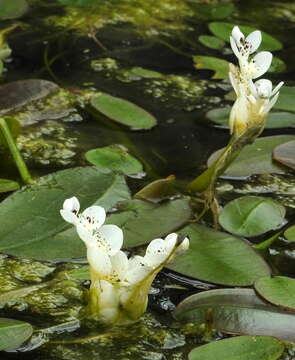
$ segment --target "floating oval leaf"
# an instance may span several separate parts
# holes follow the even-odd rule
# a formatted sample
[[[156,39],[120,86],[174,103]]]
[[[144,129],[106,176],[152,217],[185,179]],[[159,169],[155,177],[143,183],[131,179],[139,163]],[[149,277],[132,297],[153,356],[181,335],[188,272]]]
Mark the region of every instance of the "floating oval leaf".
[[[141,172],[143,169],[142,164],[135,158],[129,154],[126,148],[121,145],[113,145],[101,148],[93,149],[89,151],[85,154],[86,159],[92,164],[102,168],[108,168],[112,170],[120,172],[124,174],[135,174]]]
[[[69,276],[81,281],[90,280],[90,270],[88,265],[77,269],[72,270],[68,272]]]
[[[216,231],[204,226],[195,224],[186,227],[177,232],[190,237],[190,247],[185,253],[178,256],[168,268],[184,275],[196,278],[203,281],[224,285],[233,286],[243,286],[252,285],[257,278],[269,275],[269,268],[262,258],[244,241],[225,233]]]
[[[137,192],[133,197],[137,198],[157,203],[163,200],[169,199],[177,194],[177,192],[174,185],[175,185],[175,175],[171,175],[166,178],[156,180],[151,183],[147,185],[142,189]]]
[[[0,18],[1,20],[12,19],[18,18],[25,14],[28,9],[28,5],[26,1],[27,0],[1,0],[0,3]]]
[[[273,153],[273,158],[280,163],[284,165],[293,169],[295,169],[295,140],[288,142],[280,145],[274,148]]]
[[[293,342],[295,339],[295,314],[292,312],[284,311],[265,302],[256,295],[254,290],[250,289],[219,289],[207,291],[193,295],[187,298],[179,304],[173,314],[177,320],[188,321],[201,324],[207,321],[209,315],[212,322],[212,326],[216,329],[223,332],[233,334],[260,335],[267,335],[274,336],[280,339]]]
[[[274,106],[275,109],[290,111],[295,111],[295,104],[294,100],[295,94],[295,87],[291,87],[287,86],[284,85],[280,90],[280,94],[278,100]]]
[[[230,37],[232,30],[235,25],[235,24],[223,22],[213,22],[209,24],[209,28],[212,33],[223,40],[228,42],[230,41]],[[270,35],[264,32],[262,32],[262,42],[260,47],[259,48],[260,52],[262,50],[267,50],[271,51],[275,50],[279,50],[283,47],[282,46],[281,42],[274,38]],[[258,29],[253,27],[243,25],[239,25],[240,30],[244,33],[245,36],[254,31]]]
[[[275,147],[281,144],[295,139],[295,136],[289,135],[279,135],[277,136],[264,137],[256,139],[254,143],[245,147],[234,161],[221,176],[223,178],[246,178],[255,174],[273,173],[282,174],[286,172],[286,171],[283,167],[276,164],[272,159],[272,152]],[[207,162],[209,167],[217,158],[224,149],[221,149],[211,155]]]
[[[204,45],[212,49],[218,49],[218,50],[223,48],[225,44],[225,42],[219,38],[212,36],[202,35],[197,39]]]
[[[295,311],[295,279],[287,277],[278,276],[276,277],[264,277],[257,280],[254,285],[256,290],[259,294],[261,296],[266,300],[271,303],[277,306],[283,307],[283,308]]]
[[[188,198],[181,198],[175,200],[167,201],[160,204],[155,204],[140,200],[134,200],[121,204],[118,208],[119,212],[110,215],[107,220],[108,223],[115,224],[121,227],[124,233],[124,248],[138,246],[149,242],[155,238],[158,238],[166,235],[176,230],[188,222],[192,215],[192,210],[191,210]]]
[[[243,196],[227,203],[221,212],[219,218],[219,222],[225,230],[234,234],[244,236],[253,236],[260,235],[274,229],[276,229],[283,225],[286,209],[276,201],[269,198],[254,196]]]
[[[85,247],[73,227],[62,219],[59,212],[65,199],[76,195],[81,201],[81,209],[93,204],[97,204],[109,209],[119,201],[130,199],[129,191],[122,176],[93,167],[83,167],[64,170],[39,178],[35,184],[23,188],[5,199],[0,205],[0,222],[6,225],[0,228],[0,251],[6,253],[24,257],[44,259],[57,259],[85,256]]]
[[[274,128],[282,128],[295,127],[295,114],[287,112],[272,112],[268,115],[265,128],[271,129]],[[213,109],[207,112],[206,115],[207,118],[216,124],[220,125],[220,127],[227,129],[230,127],[228,126],[230,113],[231,108],[227,107],[223,108],[219,108]]]
[[[195,67],[198,69],[207,69],[212,70],[216,73],[211,77],[214,79],[223,79],[228,77],[229,65],[229,63],[225,60],[213,57],[205,56],[194,56],[193,59],[195,63]]]
[[[7,179],[4,179],[0,178],[0,193],[3,192],[8,192],[13,191],[19,189],[19,184],[15,181]]]
[[[268,70],[269,72],[278,73],[284,72],[286,69],[286,63],[285,65],[284,61],[277,57],[273,57],[271,65],[269,69]]]
[[[138,106],[126,100],[116,97],[110,95],[105,93],[98,93],[92,97],[91,102],[92,106],[97,110],[106,116],[113,120],[122,124],[130,127],[134,129],[149,129],[153,127],[158,123],[154,116]]]
[[[230,360],[275,360],[281,357],[284,350],[284,344],[274,337],[262,336],[240,336],[210,343],[196,348],[189,353],[188,360],[215,360],[220,358],[221,354],[223,359]]]
[[[290,227],[285,231],[284,236],[290,241],[295,241],[295,225],[294,225]]]
[[[32,335],[33,331],[32,326],[28,323],[16,320],[5,318],[0,318],[0,351],[13,349],[18,347]]]

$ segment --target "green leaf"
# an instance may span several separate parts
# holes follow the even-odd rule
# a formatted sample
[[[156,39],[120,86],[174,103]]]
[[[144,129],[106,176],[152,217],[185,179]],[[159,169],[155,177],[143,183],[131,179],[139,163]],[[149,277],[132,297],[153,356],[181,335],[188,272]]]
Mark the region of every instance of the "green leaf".
[[[190,2],[190,4],[196,12],[196,16],[200,16],[206,19],[212,20],[215,19],[220,19],[227,18],[234,10],[234,5],[231,3],[211,3],[213,4],[207,3],[198,3],[194,1]]]
[[[190,237],[190,248],[184,253],[175,258],[174,262],[167,267],[170,269],[176,271],[186,276],[189,276],[203,281],[230,286],[247,286],[251,285],[260,277],[269,275],[269,268],[263,259],[243,240],[232,236],[226,233],[216,231],[202,225],[194,224],[186,227],[177,232]]]
[[[274,128],[286,128],[290,127],[291,128],[295,127],[295,114],[287,112],[272,112],[268,115],[265,128],[271,129]],[[216,124],[220,125],[223,128],[228,129],[229,117],[231,108],[227,107],[223,108],[219,108],[213,109],[207,112],[206,115],[207,118]]]
[[[118,206],[119,212],[112,214],[108,217],[107,222],[111,224],[115,224],[121,227],[124,233],[124,248],[137,246],[148,243],[152,240],[156,238],[162,237],[176,230],[185,224],[190,220],[192,213],[189,202],[189,199],[184,198],[164,202],[160,204],[155,204],[140,200],[133,200],[122,204]]]
[[[7,179],[4,179],[0,178],[0,193],[8,192],[13,191],[19,189],[20,185],[15,181]]]
[[[210,22],[209,27],[210,31],[216,36],[229,43],[231,33],[233,28],[235,24],[223,22]],[[262,31],[262,42],[260,48],[259,46],[259,51],[266,50],[272,51],[279,50],[283,47],[282,43],[270,35]],[[249,26],[242,25],[238,25],[240,29],[244,34],[246,36],[257,29],[253,27]]]
[[[268,68],[268,72],[276,73],[280,73],[285,71],[286,69],[286,65],[284,61],[277,57],[273,57],[271,65],[269,69]]]
[[[105,93],[98,93],[91,98],[91,104],[95,109],[103,114],[109,118],[119,123],[130,127],[134,129],[149,129],[153,127],[158,123],[154,116],[138,106],[126,100],[116,97],[110,95]]]
[[[285,231],[284,235],[287,239],[287,240],[291,241],[295,241],[295,225],[294,225],[290,227]]]
[[[287,171],[282,167],[273,162],[272,157],[272,152],[275,147],[281,144],[295,139],[295,135],[278,135],[276,136],[264,137],[256,139],[254,143],[245,147],[233,162],[221,176],[223,178],[234,178],[244,179],[252,175],[270,173],[283,174]],[[209,157],[207,166],[210,166],[217,158],[223,150],[222,149],[215,152]]]
[[[218,38],[213,36],[202,35],[197,39],[204,45],[212,49],[216,49],[220,50],[221,49],[225,46],[225,42],[222,40]]]
[[[58,0],[61,4],[69,6],[78,7],[85,7],[90,5],[94,5],[97,4],[97,0]]]
[[[130,196],[124,178],[120,175],[98,169],[94,167],[86,167],[82,168],[74,168],[61,171],[39,178],[35,184],[23,188],[5,199],[0,205],[0,221],[6,225],[0,228],[0,251],[6,253],[23,257],[43,259],[61,259],[85,256],[85,247],[72,226],[63,220],[59,213],[64,200],[75,195],[80,199],[82,209],[94,204],[102,205],[107,210],[114,206],[118,201],[127,200]]]
[[[189,353],[188,360],[214,360],[218,359],[222,356],[223,359],[230,360],[275,360],[281,357],[284,350],[284,344],[280,341],[273,337],[261,336],[242,336],[226,339],[225,339],[207,344],[194,349]]]
[[[206,69],[213,70],[215,74],[211,77],[214,79],[223,79],[228,77],[229,67],[229,63],[225,60],[213,57],[207,56],[193,56],[193,59],[195,63],[195,67],[198,69]]]
[[[260,299],[252,289],[245,289],[238,288],[234,289],[221,289],[205,291],[188,297],[179,304],[173,314],[176,319],[180,321],[188,321],[197,324],[202,324],[211,320],[212,327],[219,331],[232,334],[259,335],[267,335],[274,336],[282,340],[295,342],[295,316],[294,312],[282,310]]]
[[[295,96],[295,87],[283,86],[280,90],[280,94],[278,100],[274,106],[275,109],[283,110],[287,111],[291,111],[295,112],[295,104],[294,100]]]
[[[295,140],[288,142],[280,145],[274,148],[273,153],[273,159],[286,166],[290,168],[295,170]]]
[[[90,270],[88,265],[80,268],[69,271],[68,274],[69,276],[81,281],[90,280]]]
[[[121,145],[109,145],[111,146],[89,150],[85,155],[86,159],[92,164],[102,168],[107,168],[125,174],[135,174],[143,171],[142,165],[138,160],[128,153],[127,149]]]
[[[295,279],[287,277],[278,276],[276,277],[264,277],[257,280],[254,285],[256,290],[262,298],[275,305],[283,308],[295,311]]]
[[[0,19],[2,20],[19,18],[20,17],[26,13],[28,9],[28,5],[26,1],[24,0],[1,0],[0,3]]]
[[[257,236],[278,228],[283,225],[286,211],[284,207],[277,202],[269,198],[254,196],[244,196],[229,202],[222,210],[219,217],[219,222],[224,229],[229,232],[237,235],[249,237],[252,236]]]
[[[166,178],[156,180],[151,183],[150,183],[140,190],[133,196],[136,198],[141,199],[157,203],[167,199],[171,198],[176,195],[177,195],[177,191],[175,188],[175,175],[171,175]]]
[[[18,347],[32,335],[33,331],[32,326],[28,323],[21,321],[5,318],[0,318],[0,351],[13,349]]]

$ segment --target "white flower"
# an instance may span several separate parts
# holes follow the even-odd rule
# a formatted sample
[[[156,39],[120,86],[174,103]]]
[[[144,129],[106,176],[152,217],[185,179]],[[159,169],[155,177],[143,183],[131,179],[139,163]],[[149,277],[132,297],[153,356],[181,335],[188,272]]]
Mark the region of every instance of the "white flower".
[[[60,212],[64,219],[75,226],[79,235],[86,245],[87,249],[87,258],[90,266],[91,282],[89,293],[89,302],[88,309],[90,313],[101,321],[108,324],[121,323],[126,323],[137,320],[146,309],[148,298],[148,292],[155,277],[160,270],[173,259],[175,255],[187,249],[190,241],[186,238],[180,241],[178,235],[174,233],[170,234],[164,239],[155,239],[148,245],[145,256],[135,256],[129,259],[124,252],[120,250],[123,242],[123,234],[121,229],[114,225],[103,225],[106,216],[103,208],[98,206],[91,206],[79,214],[80,205],[76,196],[64,201],[63,208]]]
[[[237,96],[237,98],[232,108],[230,116],[229,124],[231,132],[238,136],[242,134],[246,129],[253,125],[262,129],[265,123],[265,119],[268,113],[277,100],[279,95],[279,90],[283,83],[279,83],[277,87],[273,90],[271,81],[266,79],[261,79],[253,83],[253,79],[257,78],[264,74],[270,67],[272,59],[272,54],[267,51],[263,51],[257,54],[251,59],[248,57],[257,50],[261,42],[261,31],[255,31],[246,37],[244,35],[236,25],[232,31],[230,39],[231,46],[234,53],[238,57],[239,64],[238,68],[230,63],[229,77]]]

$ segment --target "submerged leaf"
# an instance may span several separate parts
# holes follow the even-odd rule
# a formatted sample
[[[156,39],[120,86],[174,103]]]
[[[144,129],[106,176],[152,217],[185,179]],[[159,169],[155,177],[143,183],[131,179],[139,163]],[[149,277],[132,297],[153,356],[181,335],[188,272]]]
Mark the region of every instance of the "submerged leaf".
[[[288,142],[280,145],[274,148],[273,153],[273,159],[286,166],[290,168],[295,170],[295,140]]]
[[[81,198],[82,208],[95,204],[102,206],[107,210],[114,206],[117,202],[128,199],[130,195],[123,176],[91,167],[74,168],[61,171],[39,178],[35,184],[23,188],[5,199],[0,205],[0,221],[6,225],[0,228],[0,251],[6,253],[24,257],[42,259],[61,259],[84,256],[85,248],[72,226],[63,220],[59,212],[65,199],[77,195]]]
[[[250,289],[245,289],[237,288],[235,289],[223,289],[211,290],[196,294],[189,297],[182,301],[177,307],[173,314],[177,320],[193,322],[197,324],[201,324],[207,322],[210,315],[213,328],[226,333],[235,334],[260,335],[267,335],[274,336],[280,339],[293,342],[295,341],[295,314],[292,312],[284,311],[265,302],[256,295],[254,290]]]
[[[235,24],[223,22],[210,22],[209,27],[210,31],[216,36],[220,38],[225,41],[229,42],[230,41],[230,37],[232,30],[235,25]],[[264,32],[260,32],[262,33],[262,42],[260,47],[260,51],[263,50],[267,50],[271,51],[276,50],[280,50],[283,46],[281,42],[274,38],[270,35]],[[244,33],[245,36],[254,31],[258,29],[248,26],[243,25],[239,25],[240,30]]]
[[[91,105],[97,110],[109,118],[119,123],[130,127],[134,129],[149,129],[153,127],[158,123],[154,116],[138,106],[126,100],[116,97],[110,95],[105,93],[98,93],[92,97],[91,101]]]
[[[272,152],[275,147],[279,145],[295,139],[295,135],[279,135],[275,136],[257,138],[253,144],[245,146],[241,152],[233,162],[220,177],[225,178],[232,178],[243,179],[255,174],[261,174],[270,173],[283,174],[287,172],[283,167],[276,164],[272,159]],[[208,166],[210,166],[219,156],[223,150],[222,148],[211,155],[208,160]]]
[[[33,332],[33,328],[29,323],[21,321],[5,318],[0,318],[0,351],[13,349],[18,347],[31,336]]]
[[[186,227],[177,232],[189,237],[190,241],[190,247],[185,253],[178,256],[172,264],[168,265],[169,269],[179,272],[183,275],[192,277],[204,281],[222,285],[235,286],[244,286],[251,285],[260,277],[269,275],[269,268],[262,258],[243,240],[232,236],[226,233],[220,232],[198,224],[194,224]]]
[[[267,336],[239,336],[210,343],[196,348],[189,353],[188,360],[215,360],[220,358],[221,354],[223,359],[230,360],[275,360],[281,357],[284,350],[284,344],[276,338]]]
[[[0,3],[0,19],[2,20],[11,19],[15,19],[20,17],[26,13],[28,9],[28,5],[26,1],[27,0],[1,0]]]
[[[111,145],[106,147],[89,150],[85,155],[86,159],[91,163],[101,168],[106,168],[126,174],[135,174],[141,172],[143,169],[142,164],[138,160],[128,153],[127,149],[121,145]]]
[[[213,70],[215,74],[211,77],[214,79],[223,79],[228,77],[229,65],[229,63],[225,60],[213,57],[207,56],[194,56],[193,59],[195,63],[195,67],[198,69],[206,69]]]
[[[225,230],[236,235],[247,236],[256,236],[278,228],[283,225],[286,211],[284,207],[277,202],[269,198],[254,196],[244,196],[231,201],[222,209],[219,218],[219,222]]]
[[[287,277],[277,276],[275,277],[264,277],[257,280],[254,285],[256,290],[262,298],[275,305],[283,308],[295,311],[295,279]]]

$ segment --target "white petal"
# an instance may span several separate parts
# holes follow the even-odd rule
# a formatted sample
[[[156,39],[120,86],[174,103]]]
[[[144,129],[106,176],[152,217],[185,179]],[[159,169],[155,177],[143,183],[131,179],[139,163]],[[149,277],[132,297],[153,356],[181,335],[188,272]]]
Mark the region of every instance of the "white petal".
[[[272,60],[272,55],[270,52],[266,51],[263,51],[259,53],[253,58],[251,63],[254,64],[255,68],[255,73],[253,73],[252,78],[254,79],[261,76],[262,75],[268,70],[271,64]]]
[[[146,250],[146,254],[144,257],[144,262],[149,266],[153,268],[157,267],[167,259],[168,254],[166,250],[166,244],[165,240],[161,239],[153,239],[155,240],[151,241]]]
[[[232,36],[235,41],[239,44],[240,42],[244,40],[244,35],[240,30],[238,26],[234,26],[233,30],[232,31]]]
[[[60,210],[60,213],[64,220],[74,225],[76,225],[78,221],[78,217],[71,211],[67,210],[62,210],[64,209]]]
[[[153,269],[145,264],[144,258],[140,256],[134,256],[133,258],[129,259],[129,268],[126,274],[125,279],[127,281],[131,284],[134,284],[144,279]]]
[[[105,221],[106,215],[105,210],[103,207],[97,206],[91,206],[83,211],[82,216],[82,218],[89,222],[96,225],[96,227],[100,227]]]
[[[274,96],[266,107],[265,106],[264,113],[268,113],[275,104],[277,101],[279,96],[279,92],[277,92],[275,96]]]
[[[93,285],[97,290],[99,314],[100,320],[104,322],[109,323],[115,322],[118,315],[119,307],[119,295],[117,290],[112,284],[107,281],[103,280],[98,280]]]
[[[270,97],[272,92],[272,83],[270,80],[266,79],[261,79],[257,81],[256,80],[255,84],[259,97],[263,98],[265,99]]]
[[[252,103],[250,104],[254,104],[252,105],[256,104],[257,100],[256,99],[253,95],[249,95],[248,97],[247,95],[247,99]]]
[[[255,52],[257,50],[261,43],[262,38],[261,33],[259,30],[256,30],[248,35],[245,40],[251,44],[250,53],[251,54]]]
[[[63,208],[64,210],[68,210],[77,214],[78,214],[80,208],[80,204],[77,198],[75,197],[71,197],[73,198],[66,199],[63,204]]]
[[[233,37],[230,37],[230,44],[233,51],[233,52],[238,59],[241,55],[236,44],[235,39],[234,41]]]
[[[165,241],[166,252],[170,255],[171,251],[172,252],[176,245],[177,244],[178,234],[174,233],[170,233],[172,234],[167,235],[164,241]]]
[[[190,243],[188,238],[186,237],[181,243],[178,247],[175,254],[178,255],[181,253],[182,253],[187,250],[188,250],[189,246]]]
[[[109,248],[109,255],[115,255],[121,248],[123,244],[123,233],[121,229],[118,226],[109,224],[110,225],[103,225],[103,226],[99,228],[99,233],[106,243],[108,248]]]
[[[234,74],[230,71],[229,73],[229,77],[232,87],[233,87],[236,94],[238,97],[238,87],[237,80]]]
[[[285,83],[283,81],[279,83],[273,90],[271,94],[271,96],[274,96],[279,90],[283,85]]]
[[[95,272],[99,279],[103,279],[108,277],[111,275],[112,267],[110,257],[104,252],[99,249],[95,246],[90,246],[92,247],[87,247],[87,258],[89,263],[91,267]]]
[[[117,252],[113,257],[112,255],[110,258],[112,265],[112,269],[113,275],[119,279],[120,280],[124,280],[126,273],[127,273],[129,264],[128,259],[125,253],[121,251]]]
[[[78,234],[81,239],[81,240],[85,242],[86,246],[91,246],[95,245],[97,241],[95,236],[93,236],[93,227],[90,226],[90,225],[83,223],[85,222],[78,221],[76,225],[76,229]]]
[[[249,84],[250,91],[252,96],[256,98],[258,98],[257,88],[256,87],[253,81],[251,80],[253,79],[250,79]]]

